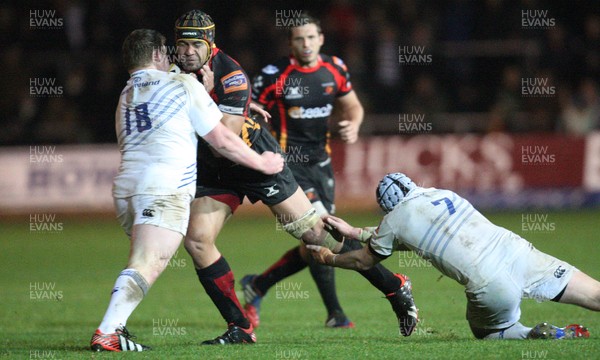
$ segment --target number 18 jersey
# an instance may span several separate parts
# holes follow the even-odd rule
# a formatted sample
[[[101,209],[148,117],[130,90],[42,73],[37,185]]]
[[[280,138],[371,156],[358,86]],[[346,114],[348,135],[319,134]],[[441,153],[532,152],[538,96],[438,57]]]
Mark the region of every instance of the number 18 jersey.
[[[114,180],[113,196],[119,198],[140,194],[161,195],[189,194],[193,196],[195,192],[197,135],[203,136],[210,132],[219,122],[223,115],[202,86],[190,75],[166,72],[152,69],[144,69],[132,73],[120,97],[116,112],[116,130],[121,156],[121,162],[118,173]]]
[[[403,244],[431,263],[439,271],[470,289],[483,287],[516,258],[520,252],[531,245],[519,236],[506,229],[493,224],[478,211],[466,200],[452,191],[432,188],[416,188],[388,214],[384,217],[370,243],[371,250],[381,257],[387,257]]]

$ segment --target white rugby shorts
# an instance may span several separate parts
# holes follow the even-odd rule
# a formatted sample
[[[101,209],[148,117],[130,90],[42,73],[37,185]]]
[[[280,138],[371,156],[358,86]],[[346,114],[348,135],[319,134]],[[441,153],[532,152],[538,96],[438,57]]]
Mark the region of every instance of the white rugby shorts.
[[[466,317],[472,327],[483,329],[500,329],[510,327],[520,319],[521,312],[520,308],[521,298],[527,298],[534,299],[540,302],[553,299],[565,288],[577,269],[573,266],[538,250],[531,245],[521,255],[516,258],[512,264],[502,271],[491,281],[486,285],[478,289],[465,291],[468,302]]]
[[[145,195],[141,194],[125,198],[114,198],[115,207],[116,207],[117,218],[127,235],[131,236],[132,225],[145,224],[153,225],[178,232],[185,236],[187,229],[190,211],[190,204],[193,198],[190,194],[162,195]]]

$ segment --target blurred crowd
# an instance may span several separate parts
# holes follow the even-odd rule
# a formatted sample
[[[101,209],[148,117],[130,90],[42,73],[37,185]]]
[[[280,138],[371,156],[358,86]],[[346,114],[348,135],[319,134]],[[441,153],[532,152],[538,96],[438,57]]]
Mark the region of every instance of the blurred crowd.
[[[219,0],[209,1],[107,0],[101,1],[64,0],[42,1],[4,1],[0,6],[1,65],[4,73],[0,99],[1,119],[0,145],[43,143],[93,143],[114,142],[114,112],[119,93],[129,76],[121,63],[120,47],[125,36],[135,28],[155,28],[167,36],[168,45],[173,45],[173,23],[178,16],[195,7],[212,15],[216,25],[216,44],[239,61],[251,77],[267,64],[288,52],[285,18],[300,10],[309,12],[321,20],[326,40],[322,52],[342,58],[348,66],[354,86],[368,114],[425,114],[433,122],[432,132],[458,131],[467,132],[559,132],[580,135],[600,128],[600,6],[594,1],[487,0],[483,1],[457,0],[444,1],[392,0],[266,1]]]

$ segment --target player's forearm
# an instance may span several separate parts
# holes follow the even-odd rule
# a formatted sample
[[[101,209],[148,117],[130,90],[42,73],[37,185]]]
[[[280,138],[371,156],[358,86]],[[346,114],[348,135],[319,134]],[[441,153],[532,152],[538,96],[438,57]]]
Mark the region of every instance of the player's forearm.
[[[373,267],[378,261],[369,253],[367,247],[362,249],[356,250],[341,254],[328,254],[324,259],[326,264],[330,266],[338,267],[348,269],[356,270],[360,271],[367,270]]]
[[[345,109],[345,114],[344,118],[348,120],[354,124],[357,128],[359,128],[363,121],[364,115],[364,110],[361,104],[360,103],[356,103]]]
[[[217,127],[204,137],[215,150],[228,159],[244,166],[260,171],[262,171],[264,166],[262,157],[251,149],[247,145],[240,137],[220,123]]]

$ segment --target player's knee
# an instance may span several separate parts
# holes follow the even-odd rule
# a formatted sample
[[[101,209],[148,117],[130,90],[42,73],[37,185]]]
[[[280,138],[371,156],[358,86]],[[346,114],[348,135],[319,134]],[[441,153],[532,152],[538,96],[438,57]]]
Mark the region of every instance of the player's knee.
[[[186,250],[190,253],[201,252],[210,247],[214,246],[214,242],[216,237],[217,232],[212,227],[208,226],[190,226],[185,237],[184,242],[184,246]]]
[[[319,236],[319,222],[321,222],[320,228],[322,229],[323,225],[314,208],[312,208],[296,219],[283,224],[283,229],[297,239],[302,240],[306,243],[311,244],[318,244]]]
[[[295,220],[282,225],[284,229],[293,236],[307,244],[324,246],[337,253],[341,249],[342,243],[336,240],[324,229],[324,225],[320,217],[316,213],[316,209],[312,208]]]
[[[149,256],[144,259],[139,259],[136,261],[131,262],[128,266],[128,268],[136,269],[146,282],[150,285],[154,284],[154,283],[162,273],[168,264],[171,256],[165,257],[155,254],[148,254]]]
[[[592,303],[591,310],[598,311],[600,311],[600,282],[596,282],[595,287],[592,293]]]

